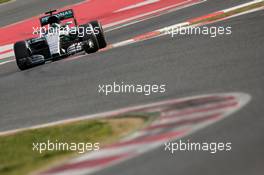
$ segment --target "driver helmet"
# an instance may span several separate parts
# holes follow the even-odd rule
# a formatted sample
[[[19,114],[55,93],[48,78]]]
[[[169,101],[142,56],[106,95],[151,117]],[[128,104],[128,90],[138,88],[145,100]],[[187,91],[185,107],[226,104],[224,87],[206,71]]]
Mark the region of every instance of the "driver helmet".
[[[60,25],[60,19],[56,16],[51,16],[50,18],[49,16],[48,23],[53,27],[59,27]]]

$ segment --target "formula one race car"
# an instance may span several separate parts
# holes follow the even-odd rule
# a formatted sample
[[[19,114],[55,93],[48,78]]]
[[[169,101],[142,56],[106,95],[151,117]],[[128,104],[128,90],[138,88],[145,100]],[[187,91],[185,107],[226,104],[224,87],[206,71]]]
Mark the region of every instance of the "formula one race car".
[[[14,49],[16,61],[18,66],[20,70],[24,70],[35,66],[43,64],[47,61],[54,61],[74,54],[80,52],[84,51],[89,54],[96,52],[100,49],[106,47],[107,45],[104,34],[101,24],[97,21],[92,21],[86,24],[80,25],[78,26],[76,18],[74,17],[74,13],[72,9],[69,9],[64,11],[56,13],[56,10],[50,11],[44,14],[48,15],[40,18],[41,29],[38,31],[39,37],[17,42],[14,45]],[[74,21],[68,21],[72,19]],[[61,23],[64,21],[64,24]]]

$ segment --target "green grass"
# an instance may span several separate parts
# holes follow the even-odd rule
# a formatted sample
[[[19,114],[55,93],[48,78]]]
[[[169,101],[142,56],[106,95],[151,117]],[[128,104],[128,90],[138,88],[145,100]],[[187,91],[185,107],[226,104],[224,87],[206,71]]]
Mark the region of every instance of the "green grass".
[[[3,3],[10,1],[11,0],[0,0],[0,4]]]
[[[200,20],[195,22],[196,24],[198,23],[205,22],[209,22],[218,20],[224,18],[240,13],[245,12],[249,10],[250,10],[264,6],[264,2],[257,2],[259,3],[252,4],[245,7],[242,7],[235,10],[231,11],[227,13],[221,14],[216,16],[210,17],[206,19]]]
[[[33,151],[33,143],[40,143],[44,142],[46,143],[48,139],[53,142],[74,143],[92,143],[99,142],[100,146],[111,143],[133,131],[143,124],[145,122],[141,119],[137,118],[130,118],[126,119],[112,119],[92,121],[84,121],[50,127],[44,128],[25,131],[15,134],[4,136],[0,136],[0,175],[20,175],[29,174],[30,172],[45,168],[52,163],[55,163],[59,160],[63,160],[80,153],[69,151],[44,151],[41,155],[38,151]]]

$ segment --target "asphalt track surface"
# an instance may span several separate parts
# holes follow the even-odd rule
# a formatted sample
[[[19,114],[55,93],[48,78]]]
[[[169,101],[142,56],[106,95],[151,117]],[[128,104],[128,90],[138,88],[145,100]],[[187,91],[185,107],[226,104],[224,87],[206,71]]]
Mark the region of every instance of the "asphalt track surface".
[[[232,152],[212,154],[201,152],[178,152],[172,155],[164,150],[164,146],[141,156],[125,162],[113,167],[108,168],[96,174],[105,175],[109,174],[122,175],[146,174],[157,175],[163,174],[170,175],[180,174],[181,175],[221,175],[225,174],[232,175],[260,175],[264,172],[263,161],[264,163],[263,153],[264,138],[263,129],[263,102],[264,94],[263,89],[264,83],[263,79],[264,71],[263,48],[264,38],[263,33],[264,23],[263,19],[264,15],[263,11],[213,24],[224,26],[232,26],[233,32],[232,37],[219,37],[215,39],[202,36],[186,36],[175,39],[168,37],[159,38],[147,41],[126,47],[131,54],[128,58],[123,66],[117,68],[117,72],[127,72],[134,75],[131,79],[154,82],[167,82],[168,90],[167,97],[189,96],[193,94],[201,94],[219,92],[231,92],[236,91],[245,92],[252,95],[253,99],[251,103],[239,112],[227,119],[217,124],[207,128],[183,139],[184,141],[191,140],[191,142],[232,142]],[[127,52],[123,48],[119,48],[117,53],[113,50],[114,56],[123,58],[126,56],[119,56],[120,51]],[[142,52],[136,52],[141,48]]]
[[[263,33],[264,23],[264,12],[261,11],[220,22],[212,25],[232,26],[232,35],[213,38],[201,35],[193,36],[180,36],[176,38],[161,37],[95,54],[85,56],[79,59],[67,61],[60,61],[21,72],[17,70],[15,63],[11,63],[0,67],[0,75],[1,131],[68,118],[126,107],[169,99],[204,94],[226,92],[244,92],[252,95],[252,101],[240,111],[221,122],[200,131],[186,138],[196,142],[232,142],[232,152],[225,153],[211,154],[204,152],[181,152],[171,155],[162,147],[141,156],[104,170],[97,174],[124,174],[128,175],[141,174],[150,174],[154,175],[163,174],[184,174],[188,175],[197,174],[218,175],[222,174],[235,175],[262,174],[264,170],[263,145],[264,145],[263,128],[264,69],[263,50],[264,37]],[[238,1],[229,1],[214,0],[159,17],[118,30],[107,33],[107,37],[110,43],[129,38],[137,34],[180,22],[191,17],[198,16],[238,4]],[[119,82],[149,84],[154,83],[167,85],[166,93],[148,96],[128,94],[119,94],[107,96],[98,93],[98,85],[115,82]]]

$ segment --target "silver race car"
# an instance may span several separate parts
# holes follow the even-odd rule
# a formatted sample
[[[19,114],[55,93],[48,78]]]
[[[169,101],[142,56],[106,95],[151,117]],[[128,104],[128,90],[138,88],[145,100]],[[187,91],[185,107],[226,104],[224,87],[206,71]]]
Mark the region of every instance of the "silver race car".
[[[64,11],[56,13],[56,10],[45,12],[46,16],[41,17],[40,20],[41,27],[38,31],[39,37],[25,40],[26,41],[19,41],[14,44],[14,49],[16,61],[19,69],[23,70],[37,66],[43,64],[47,61],[55,61],[83,51],[89,54],[96,52],[100,49],[105,48],[107,45],[104,34],[101,24],[97,21],[92,21],[86,24],[78,25],[72,9],[69,9]],[[69,20],[73,19],[73,21]]]

